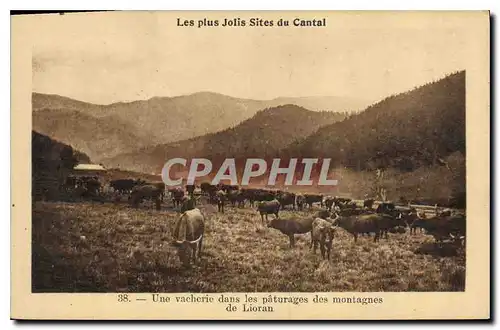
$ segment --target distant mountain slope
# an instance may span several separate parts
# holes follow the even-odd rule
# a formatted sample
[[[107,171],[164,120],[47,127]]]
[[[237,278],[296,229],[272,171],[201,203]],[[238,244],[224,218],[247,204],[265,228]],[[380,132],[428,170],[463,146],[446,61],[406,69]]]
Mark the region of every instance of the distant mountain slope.
[[[41,110],[49,108],[53,109],[57,109],[61,108],[63,109],[85,111],[90,111],[94,108],[99,107],[98,105],[72,99],[67,97],[61,96],[54,94],[46,94],[34,92],[32,94],[32,110],[35,111]]]
[[[268,102],[268,107],[289,104],[293,104],[310,110],[317,111],[351,112],[354,111],[359,111],[364,109],[372,103],[366,100],[346,97],[326,96],[316,96],[314,97],[279,97]]]
[[[360,101],[337,97],[281,98],[270,100],[256,100],[236,98],[212,92],[201,92],[188,95],[173,97],[155,97],[150,99],[125,103],[121,102],[108,105],[98,105],[79,101],[56,95],[33,93],[32,98],[33,111],[37,112],[43,109],[57,109],[74,110],[98,118],[110,116],[130,125],[132,134],[147,138],[149,145],[153,145],[178,141],[216,132],[232,127],[249,118],[262,109],[287,104],[305,105],[310,110],[348,111],[359,108]]]
[[[448,155],[457,151],[465,155],[465,71],[461,71],[434,82],[401,94],[391,96],[367,108],[364,112],[354,115],[343,121],[324,126],[307,138],[294,144],[282,152],[282,156],[292,156],[297,155],[315,157],[329,157],[338,165],[342,165],[357,170],[370,169],[378,167],[391,167],[406,171],[411,171],[421,166],[440,163]]]
[[[322,126],[345,118],[345,114],[330,112],[315,112],[293,105],[286,105],[260,111],[251,118],[232,128],[216,133],[174,143],[142,149],[132,153],[124,154],[102,161],[109,167],[116,167],[134,170],[159,173],[166,159],[177,157],[191,158],[196,157],[203,157],[210,158],[215,163],[219,160],[229,157],[236,158],[259,157],[271,157],[293,142],[309,135]]]
[[[43,109],[33,113],[33,129],[52,138],[69,144],[90,156],[94,161],[98,162],[105,157],[111,157],[117,154],[130,151],[146,145],[146,138],[135,135],[133,127],[129,123],[112,116],[97,118],[78,111],[65,109]]]

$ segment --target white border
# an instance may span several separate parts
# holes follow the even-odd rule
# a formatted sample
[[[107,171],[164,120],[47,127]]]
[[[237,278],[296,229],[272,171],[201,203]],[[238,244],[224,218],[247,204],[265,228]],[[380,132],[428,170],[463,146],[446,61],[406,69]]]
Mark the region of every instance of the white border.
[[[66,10],[81,10],[95,8],[106,10],[208,10],[357,10],[463,10],[491,10],[493,15],[499,12],[499,0],[450,1],[422,0],[410,3],[399,0],[388,0],[368,1],[354,0],[333,3],[324,1],[313,0],[303,1],[294,0],[272,3],[268,0],[240,1],[180,1],[176,3],[144,0],[132,2],[113,0],[104,2],[100,0],[88,0],[84,2],[71,2],[59,0],[42,1],[29,1],[3,1],[0,5],[4,14],[0,19],[0,33],[5,44],[9,44],[1,53],[6,58],[2,58],[1,75],[2,79],[2,105],[0,113],[0,141],[2,153],[9,155],[8,159],[1,162],[0,196],[3,225],[7,226],[10,222],[10,18],[7,14],[7,10],[27,10],[31,9],[46,10],[54,10],[62,8]],[[9,320],[10,308],[10,274],[7,270],[2,275],[2,309],[3,313],[2,322],[8,328],[12,328],[16,325]],[[4,266],[10,264],[10,226],[1,231],[4,249],[0,249]],[[261,323],[245,324],[211,324],[211,326],[253,326],[261,328],[265,328],[270,325]],[[455,327],[457,324],[435,324],[421,323],[414,326],[430,329],[446,326]],[[369,326],[387,327],[388,323],[351,324],[353,328]],[[101,329],[105,326],[124,327],[128,324],[101,324],[96,326]],[[157,325],[175,328],[183,325],[167,323]],[[493,203],[495,219],[497,218],[497,197]],[[79,328],[87,328],[93,324],[79,324]],[[281,327],[289,327],[293,324],[272,324]],[[497,239],[499,235],[499,226],[497,223],[495,232]],[[31,328],[40,324],[28,324],[23,327]],[[68,328],[74,324],[60,324],[63,328]],[[493,36],[492,46],[496,44],[496,32]],[[498,109],[498,105],[495,100],[493,109]],[[495,257],[494,263],[498,263],[498,252]],[[198,323],[184,326],[203,326]],[[343,324],[335,323],[331,326],[342,326]],[[137,327],[136,322],[127,325]],[[498,60],[496,55],[491,59]],[[497,115],[494,123],[498,123]],[[496,70],[491,74],[496,76]],[[493,315],[499,315],[494,310]],[[307,326],[303,323],[298,326]],[[55,324],[45,325],[50,327]]]

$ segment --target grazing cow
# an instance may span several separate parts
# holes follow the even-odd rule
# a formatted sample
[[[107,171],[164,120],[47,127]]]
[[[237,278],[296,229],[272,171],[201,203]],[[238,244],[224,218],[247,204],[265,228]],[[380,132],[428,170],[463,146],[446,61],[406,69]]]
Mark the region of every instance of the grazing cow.
[[[304,207],[306,201],[304,195],[300,194],[297,194],[296,197],[296,201],[297,209],[302,211]]]
[[[290,248],[293,248],[295,245],[295,234],[304,234],[310,232],[312,229],[312,224],[315,218],[316,217],[304,217],[306,218],[283,219],[279,218],[275,218],[271,220],[268,224],[268,228],[273,228],[278,230],[289,237],[290,244]]]
[[[218,208],[218,212],[224,213],[224,210],[225,202],[227,198],[226,193],[222,190],[220,190],[215,193],[214,200],[216,201]]]
[[[466,232],[466,220],[465,215],[457,214],[458,215],[442,216],[434,217],[421,221],[419,224],[427,233],[431,235],[435,238],[437,242],[441,242],[448,238],[454,239],[464,237]]]
[[[175,188],[170,188],[169,191],[170,192],[174,208],[178,206],[179,207],[181,207],[182,203],[184,200],[185,194],[182,188],[180,187],[173,187]]]
[[[335,204],[335,198],[330,196],[326,196],[323,202],[328,211],[332,211]]]
[[[365,200],[364,200],[363,204],[363,208],[372,209],[374,204],[374,199],[367,199]]]
[[[304,194],[306,204],[309,205],[309,208],[312,208],[313,203],[320,203],[320,206],[323,207],[323,195],[321,194]]]
[[[311,238],[311,247],[315,255],[318,243],[319,244],[321,253],[323,259],[325,259],[325,252],[326,252],[328,260],[330,260],[330,254],[334,236],[335,232],[335,227],[331,222],[321,218],[317,217],[312,223]]]
[[[397,219],[387,214],[378,214],[374,213],[372,214],[365,214],[354,216],[350,216],[344,217],[340,216],[336,219],[335,224],[344,229],[350,233],[354,236],[354,241],[357,242],[357,238],[358,234],[365,233],[375,233],[374,242],[378,241],[384,232],[387,239],[387,232],[392,228],[398,226],[399,222]]]
[[[295,205],[296,195],[293,193],[285,192],[283,192],[278,195],[277,199],[280,203],[281,205],[281,209],[283,209],[288,205],[292,205],[293,210],[295,210]]]
[[[268,214],[274,214],[276,218],[279,218],[278,212],[279,213],[281,206],[281,205],[278,200],[275,199],[271,201],[262,201],[258,202],[257,207],[257,209],[261,215],[262,223],[264,223],[264,214],[266,219],[266,224],[268,221]]]
[[[181,263],[185,266],[190,266],[191,259],[195,264],[200,257],[205,226],[205,220],[203,215],[199,209],[194,209],[183,212],[174,225],[173,234],[173,240],[171,244],[177,248],[178,248],[178,255]],[[198,248],[198,253],[196,257],[196,251]]]
[[[130,196],[129,200],[133,208],[137,208],[140,202],[144,199],[150,199],[155,202],[156,208],[159,211],[161,207],[161,198],[162,190],[158,186],[154,185],[143,185],[134,187]]]

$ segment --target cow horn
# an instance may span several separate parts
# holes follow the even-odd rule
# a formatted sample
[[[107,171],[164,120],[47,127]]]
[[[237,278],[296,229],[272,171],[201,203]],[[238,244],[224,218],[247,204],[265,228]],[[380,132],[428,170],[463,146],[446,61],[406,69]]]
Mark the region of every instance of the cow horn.
[[[182,243],[187,242],[193,244],[197,243],[202,239],[203,235],[204,234],[201,234],[198,239],[197,239],[193,241],[188,241],[186,240],[182,241],[176,240],[175,242],[178,244],[184,244]]]
[[[202,233],[198,239],[194,241],[193,241],[188,242],[192,244],[197,243],[202,239],[203,235]]]

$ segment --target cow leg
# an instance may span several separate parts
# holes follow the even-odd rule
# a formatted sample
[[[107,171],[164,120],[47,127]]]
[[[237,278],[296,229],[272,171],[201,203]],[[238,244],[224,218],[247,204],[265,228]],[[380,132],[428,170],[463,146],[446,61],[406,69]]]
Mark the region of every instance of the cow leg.
[[[322,258],[325,259],[325,242],[320,241],[319,243],[320,245],[320,249]]]
[[[203,241],[203,237],[202,237],[199,242],[198,249],[198,259],[200,259],[201,255],[202,245]]]
[[[290,242],[290,248],[293,248],[295,245],[295,241],[294,234],[290,234],[289,236]]]
[[[312,249],[314,245],[314,238],[313,231],[311,231],[311,235],[310,248]]]
[[[160,210],[161,208],[161,203],[160,199],[157,198],[155,202],[156,202],[156,210]]]
[[[356,243],[357,242],[358,234],[356,233],[353,234],[354,238],[354,242]]]

